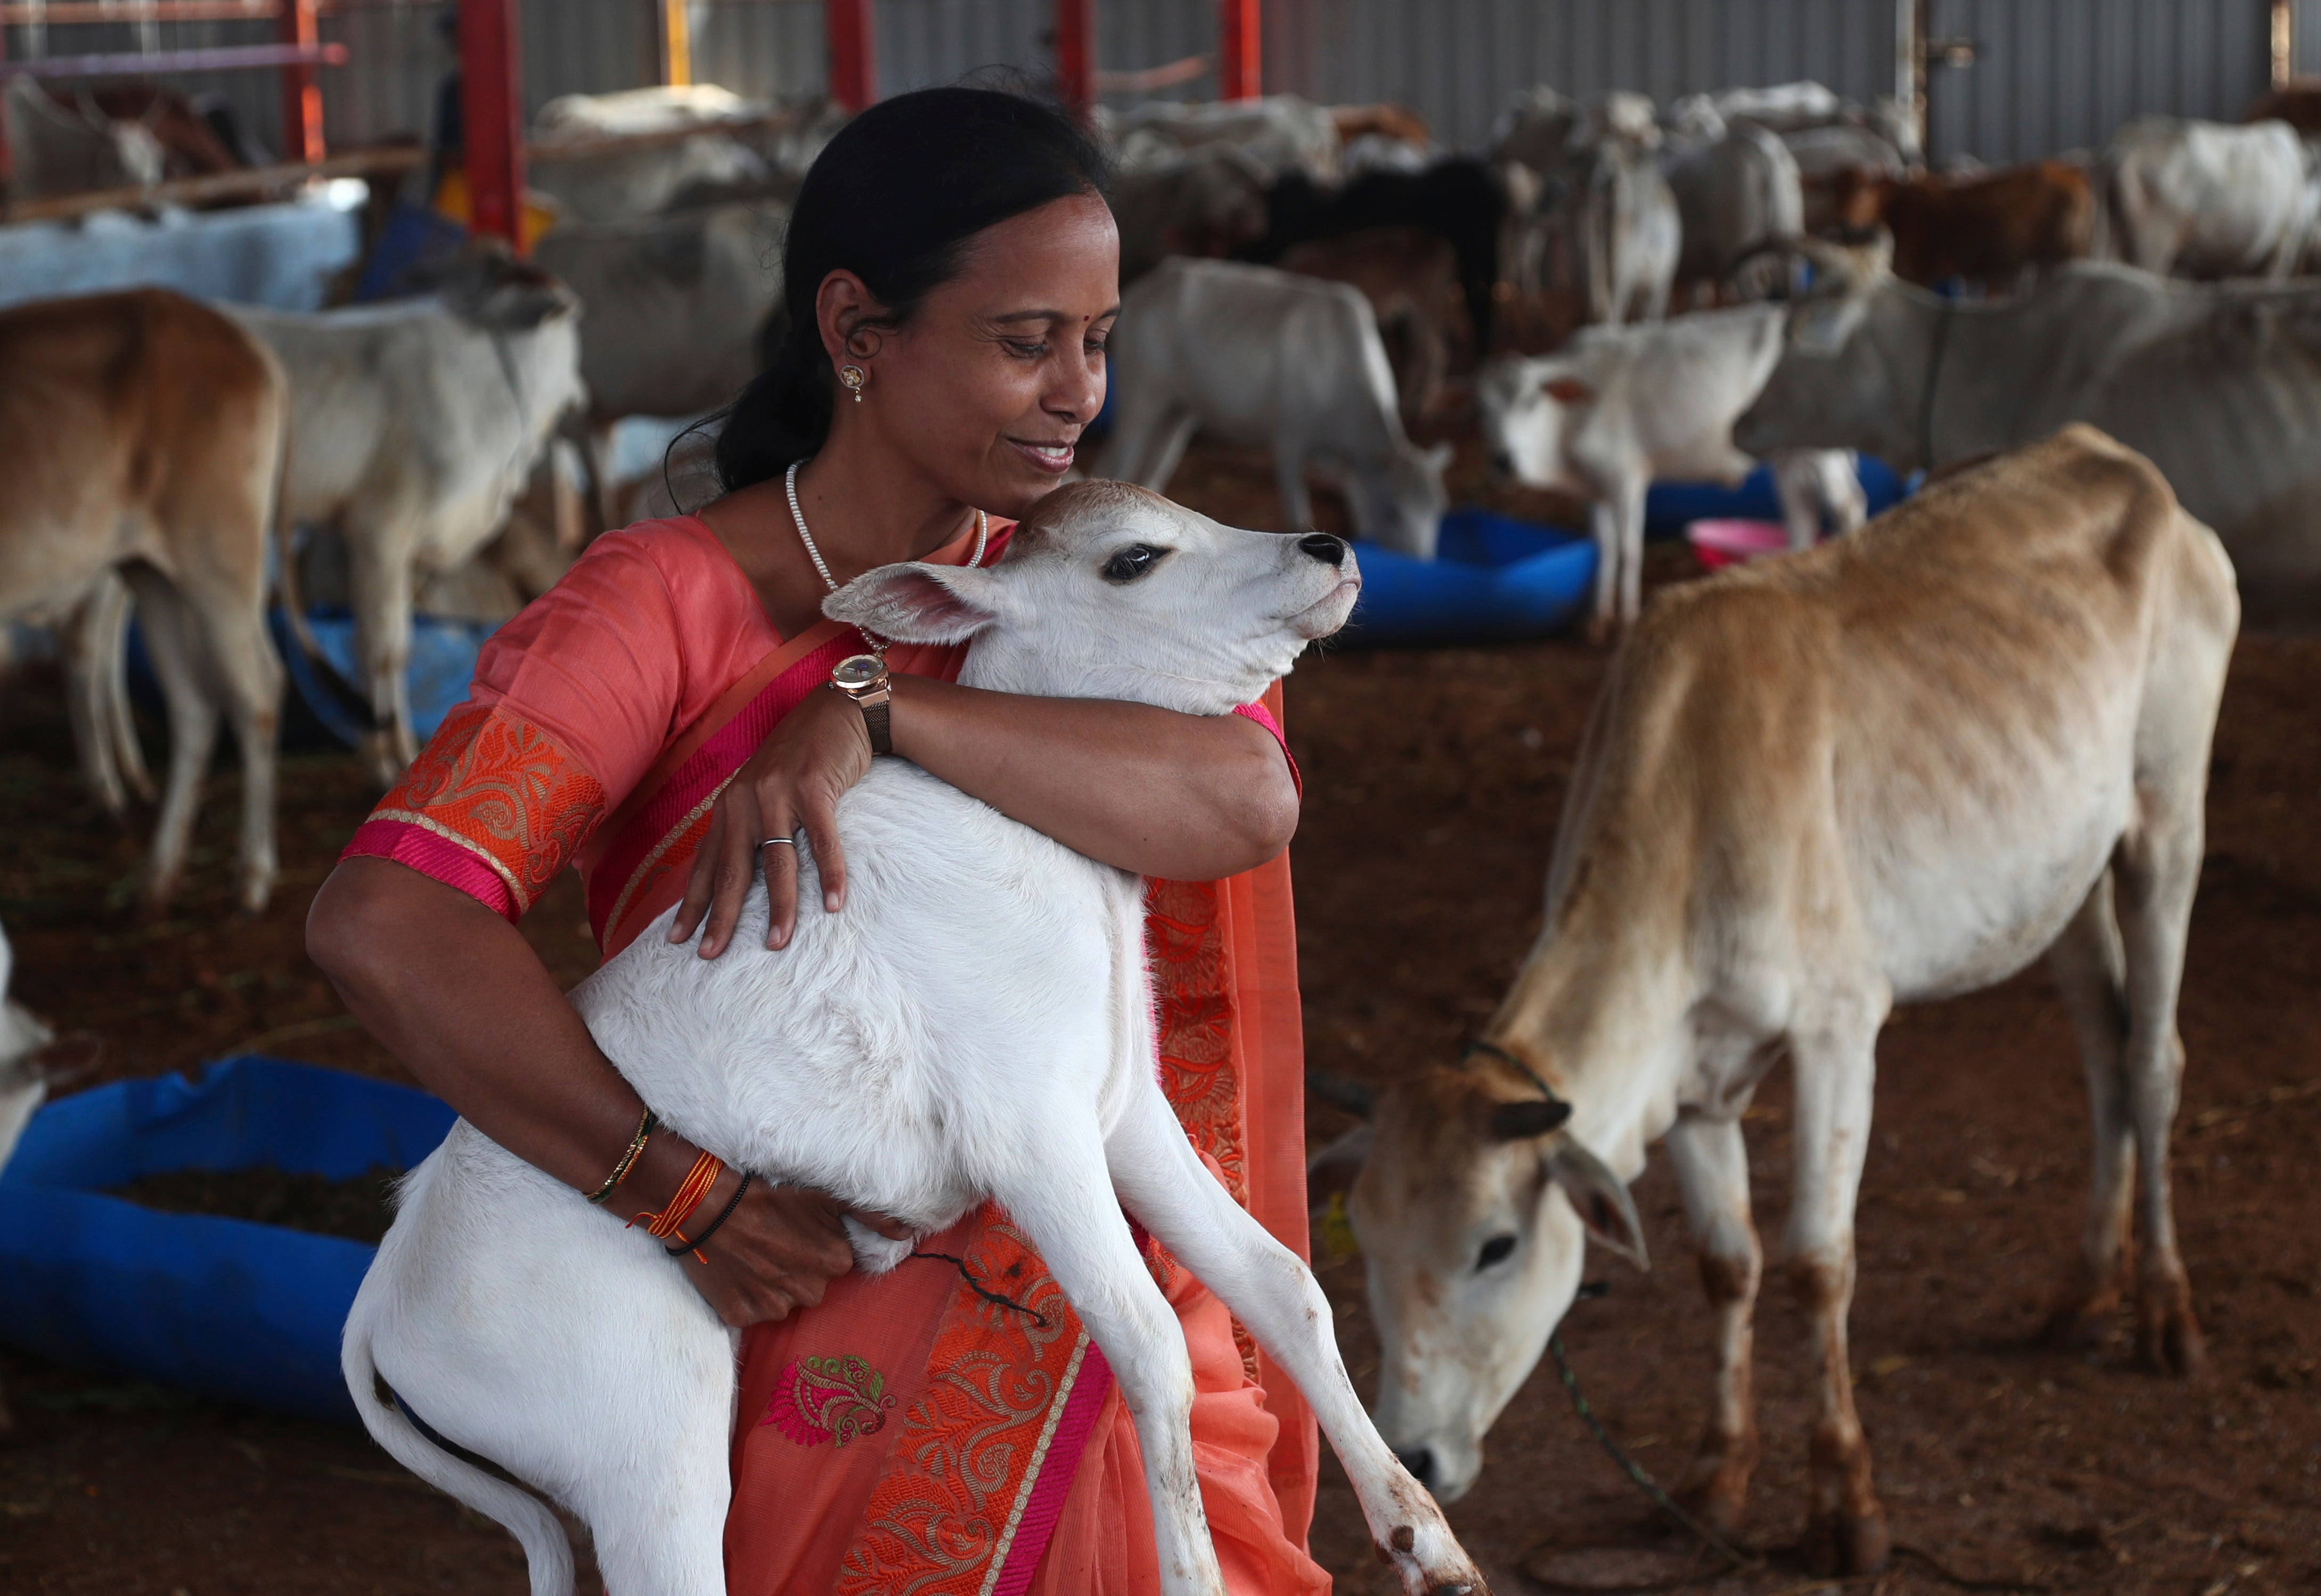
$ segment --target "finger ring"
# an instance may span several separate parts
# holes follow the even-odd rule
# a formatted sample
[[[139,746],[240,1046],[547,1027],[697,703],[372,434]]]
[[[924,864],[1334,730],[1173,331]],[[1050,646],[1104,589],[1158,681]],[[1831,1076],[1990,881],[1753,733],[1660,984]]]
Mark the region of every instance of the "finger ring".
[[[771,846],[787,846],[795,848],[797,845],[794,837],[787,837],[767,838],[758,845],[760,849]]]

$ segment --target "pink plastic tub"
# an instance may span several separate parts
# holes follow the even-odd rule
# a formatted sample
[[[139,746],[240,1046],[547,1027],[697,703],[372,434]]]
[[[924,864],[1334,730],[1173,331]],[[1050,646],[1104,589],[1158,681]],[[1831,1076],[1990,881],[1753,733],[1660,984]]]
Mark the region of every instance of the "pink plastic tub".
[[[1694,520],[1687,526],[1687,535],[1703,566],[1712,569],[1740,563],[1766,554],[1785,552],[1789,548],[1787,527],[1779,521],[1740,519]]]

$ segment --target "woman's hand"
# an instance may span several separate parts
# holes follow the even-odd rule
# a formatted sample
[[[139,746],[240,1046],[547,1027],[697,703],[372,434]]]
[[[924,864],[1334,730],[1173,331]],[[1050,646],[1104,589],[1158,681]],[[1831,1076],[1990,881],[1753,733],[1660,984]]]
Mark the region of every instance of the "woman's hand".
[[[786,948],[796,929],[799,873],[796,846],[780,843],[803,827],[815,856],[825,911],[836,913],[844,904],[845,866],[835,823],[837,800],[870,769],[872,753],[862,712],[835,691],[816,689],[780,721],[716,801],[710,833],[696,855],[688,884],[668,935],[671,942],[683,942],[703,925],[699,954],[713,959],[726,948],[761,856],[770,906],[767,948]]]
[[[704,1262],[688,1254],[682,1259],[688,1277],[725,1324],[735,1328],[783,1319],[795,1310],[820,1304],[830,1281],[851,1271],[855,1259],[842,1221],[848,1216],[893,1239],[906,1239],[909,1230],[891,1220],[852,1211],[823,1192],[754,1180],[738,1207],[700,1249]],[[705,1227],[731,1197],[739,1172],[727,1170],[696,1211],[696,1225]]]

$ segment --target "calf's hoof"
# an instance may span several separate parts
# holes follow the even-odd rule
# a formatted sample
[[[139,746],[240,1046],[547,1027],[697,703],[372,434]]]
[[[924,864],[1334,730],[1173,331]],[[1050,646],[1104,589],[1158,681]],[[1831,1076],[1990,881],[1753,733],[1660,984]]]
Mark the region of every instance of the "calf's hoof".
[[[1809,1521],[1801,1550],[1809,1571],[1819,1576],[1852,1578],[1874,1574],[1885,1569],[1891,1549],[1890,1534],[1882,1507],[1873,1503],[1868,1510],[1860,1514],[1818,1513]]]
[[[2140,1363],[2161,1375],[2189,1379],[2203,1374],[2207,1365],[2205,1339],[2190,1305],[2189,1289],[2181,1281],[2153,1283],[2140,1294],[2137,1319],[2137,1351]]]
[[[1745,1519],[1748,1474],[1720,1456],[1703,1454],[1690,1477],[1674,1497],[1679,1505],[1694,1517],[1728,1539],[1738,1533]]]
[[[1440,1517],[1432,1523],[1404,1523],[1397,1526],[1376,1549],[1381,1560],[1392,1565],[1407,1596],[1490,1596],[1488,1583],[1465,1555]]]
[[[2103,1345],[2112,1335],[2120,1300],[2116,1291],[2076,1296],[2056,1305],[2037,1336],[2038,1345],[2059,1351],[2087,1351]]]

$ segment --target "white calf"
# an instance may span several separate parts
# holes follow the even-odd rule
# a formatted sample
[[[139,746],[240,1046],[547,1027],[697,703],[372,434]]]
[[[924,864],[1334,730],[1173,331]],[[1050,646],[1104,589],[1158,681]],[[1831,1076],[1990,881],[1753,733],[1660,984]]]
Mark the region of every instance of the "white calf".
[[[377,728],[369,747],[378,779],[389,784],[415,754],[407,681],[414,584],[422,572],[448,570],[467,561],[497,532],[563,416],[587,400],[579,369],[578,304],[560,284],[532,268],[487,254],[461,261],[438,296],[313,314],[236,308],[234,314],[274,348],[291,376],[292,438],[283,512],[287,521],[334,525],[346,540],[360,657]]]
[[[1371,306],[1358,289],[1260,266],[1177,258],[1164,261],[1126,292],[1110,344],[1117,415],[1101,475],[1162,490],[1197,430],[1242,446],[1272,448],[1286,519],[1293,530],[1312,525],[1306,468],[1310,458],[1341,472],[1354,531],[1390,549],[1432,558],[1447,496],[1442,481],[1451,449],[1419,449],[1403,431],[1392,371]]]
[[[840,803],[851,870],[843,914],[806,917],[786,952],[764,952],[765,898],[754,896],[728,953],[714,962],[665,939],[666,916],[571,994],[597,1042],[670,1127],[738,1167],[816,1187],[932,1233],[994,1196],[1032,1239],[1116,1372],[1142,1446],[1165,1589],[1174,1596],[1223,1590],[1200,1511],[1186,1419],[1194,1391],[1181,1333],[1132,1240],[1124,1208],[1222,1297],[1307,1395],[1354,1483],[1375,1540],[1411,1593],[1480,1588],[1438,1510],[1379,1439],[1348,1383],[1314,1277],[1207,1175],[1160,1090],[1155,1073],[1139,879],[1079,856],[900,760],[882,760]],[[609,1588],[620,1592],[720,1593],[737,1341],[654,1244],[462,1124],[414,1174],[347,1325],[344,1371],[371,1434],[414,1472],[511,1528],[532,1555],[535,1596],[570,1589],[563,1532],[538,1501],[434,1447],[375,1386],[379,1374],[444,1437],[501,1465],[587,1521]],[[892,639],[975,643],[961,682],[1013,692],[1134,699],[1212,715],[1250,700],[1349,613],[1360,580],[1341,540],[1239,532],[1115,483],[1061,488],[1028,518],[995,570],[900,564],[867,574],[828,600],[825,612]],[[910,1248],[855,1229],[862,1266],[886,1269]]]
[[[1455,1497],[1478,1475],[1482,1437],[1535,1365],[1580,1279],[1583,1225],[1641,1261],[1643,1240],[1625,1187],[1663,1137],[1676,1166],[1717,1328],[1716,1401],[1688,1489],[1714,1523],[1737,1525],[1759,1449],[1752,1381],[1752,1311],[1762,1268],[1741,1122],[1761,1079],[1786,1059],[1797,1105],[1786,1265],[1806,1310],[1818,1363],[1807,1546],[1816,1561],[1866,1573],[1889,1546],[1849,1376],[1847,1317],[1855,1276],[1854,1205],[1870,1140],[1875,1040],[1892,1006],[1989,986],[2046,952],[2077,1030],[2094,1109],[2094,1180],[2083,1274],[2065,1291],[2052,1329],[2065,1340],[2107,1332],[2121,1295],[2132,1202],[2144,1232],[2135,1328],[2144,1357],[2166,1371],[2197,1369],[2202,1347],[2172,1220],[2167,1152],[2184,1061],[2175,1011],[2200,862],[2207,755],[2238,618],[2233,571],[2215,534],[2183,512],[2152,465],[2090,428],[2080,427],[1937,484],[1850,538],[1662,594],[1617,658],[1584,739],[1554,846],[1543,931],[1467,1068],[1421,1071],[1381,1093],[1351,1206],[1382,1345],[1378,1423],[1418,1477]]]
[[[1686,315],[1666,322],[1583,329],[1562,351],[1545,358],[1504,358],[1478,373],[1477,393],[1485,434],[1501,467],[1533,485],[1561,488],[1589,498],[1598,557],[1592,630],[1597,636],[1634,622],[1640,609],[1645,493],[1655,478],[1738,481],[1754,464],[1731,443],[1732,425],[1760,393],[1781,355],[1784,312],[1777,306],[1755,305]]]

